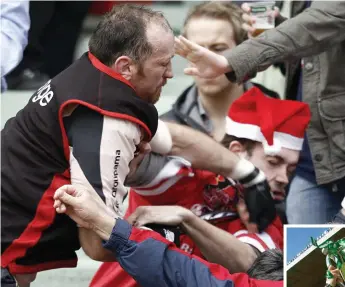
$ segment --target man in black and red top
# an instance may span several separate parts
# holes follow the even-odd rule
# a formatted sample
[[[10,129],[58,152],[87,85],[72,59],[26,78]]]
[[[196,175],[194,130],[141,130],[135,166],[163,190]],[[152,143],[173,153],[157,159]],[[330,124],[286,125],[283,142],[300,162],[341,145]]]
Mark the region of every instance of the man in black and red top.
[[[129,171],[129,163],[139,149],[155,135],[157,128],[157,112],[153,104],[158,100],[162,87],[172,75],[171,66],[171,59],[174,53],[174,38],[171,28],[161,13],[154,12],[147,8],[124,5],[116,7],[101,21],[90,39],[88,52],[72,65],[47,83],[32,95],[28,103],[16,116],[7,122],[1,134],[2,179],[1,190],[1,248],[2,286],[14,286],[14,276],[20,287],[29,285],[39,271],[64,267],[75,267],[77,263],[76,250],[88,243],[88,231],[77,227],[67,216],[56,214],[52,204],[55,190],[65,184],[72,183],[89,190],[102,198],[112,216],[122,216],[122,202],[127,192],[124,181]]]

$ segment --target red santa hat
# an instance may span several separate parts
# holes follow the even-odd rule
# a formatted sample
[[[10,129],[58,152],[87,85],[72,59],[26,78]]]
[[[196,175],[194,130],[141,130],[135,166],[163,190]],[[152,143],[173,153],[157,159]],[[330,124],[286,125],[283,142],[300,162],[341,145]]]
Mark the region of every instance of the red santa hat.
[[[304,134],[310,120],[311,115],[310,110],[308,105],[302,102],[276,99],[265,96],[260,89],[254,87],[245,93],[231,105],[226,121],[226,133],[240,138],[245,138],[264,143],[263,144],[266,155],[274,155],[278,153],[282,147],[294,150],[301,150],[303,142]]]

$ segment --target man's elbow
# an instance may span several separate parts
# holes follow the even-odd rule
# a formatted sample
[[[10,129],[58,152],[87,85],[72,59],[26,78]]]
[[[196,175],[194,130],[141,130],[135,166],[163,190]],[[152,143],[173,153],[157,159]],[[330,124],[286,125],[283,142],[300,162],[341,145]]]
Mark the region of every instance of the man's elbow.
[[[241,256],[237,258],[237,264],[233,264],[234,257],[232,260],[232,262],[228,262],[227,266],[224,266],[233,272],[234,273],[240,273],[238,272],[246,273],[251,267],[259,255],[258,251],[253,249],[253,247],[247,244],[245,245],[247,245],[241,254],[238,255]]]
[[[257,258],[258,256],[257,252],[255,252],[251,247],[252,251],[248,252],[248,254],[246,258],[242,261],[242,266],[240,271],[237,272],[247,272],[251,267]]]

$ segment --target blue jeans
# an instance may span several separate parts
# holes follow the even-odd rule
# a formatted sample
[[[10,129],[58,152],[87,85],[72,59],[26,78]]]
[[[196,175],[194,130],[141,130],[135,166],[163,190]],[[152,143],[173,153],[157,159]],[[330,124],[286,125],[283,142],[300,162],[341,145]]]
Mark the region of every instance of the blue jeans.
[[[345,181],[344,179],[336,183],[327,185],[319,185],[315,182],[311,182],[304,178],[298,175],[296,175],[292,180],[287,198],[287,203],[286,210],[288,222],[290,224],[322,224],[331,222],[333,218],[341,208],[341,201],[343,200],[345,193]]]

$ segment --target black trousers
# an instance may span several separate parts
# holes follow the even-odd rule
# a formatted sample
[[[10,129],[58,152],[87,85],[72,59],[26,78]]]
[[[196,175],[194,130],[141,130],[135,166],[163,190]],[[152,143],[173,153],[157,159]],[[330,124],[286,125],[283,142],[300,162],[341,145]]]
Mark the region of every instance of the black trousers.
[[[16,282],[14,278],[9,272],[7,269],[3,268],[1,268],[1,287],[15,287],[17,286]]]
[[[24,52],[24,58],[17,68],[13,73],[19,73],[26,68],[37,69],[41,72],[47,73],[52,78],[66,68],[72,63],[76,44],[79,35],[81,31],[83,21],[86,16],[91,3],[90,1],[30,1],[30,16],[31,24],[28,39],[28,44]]]

